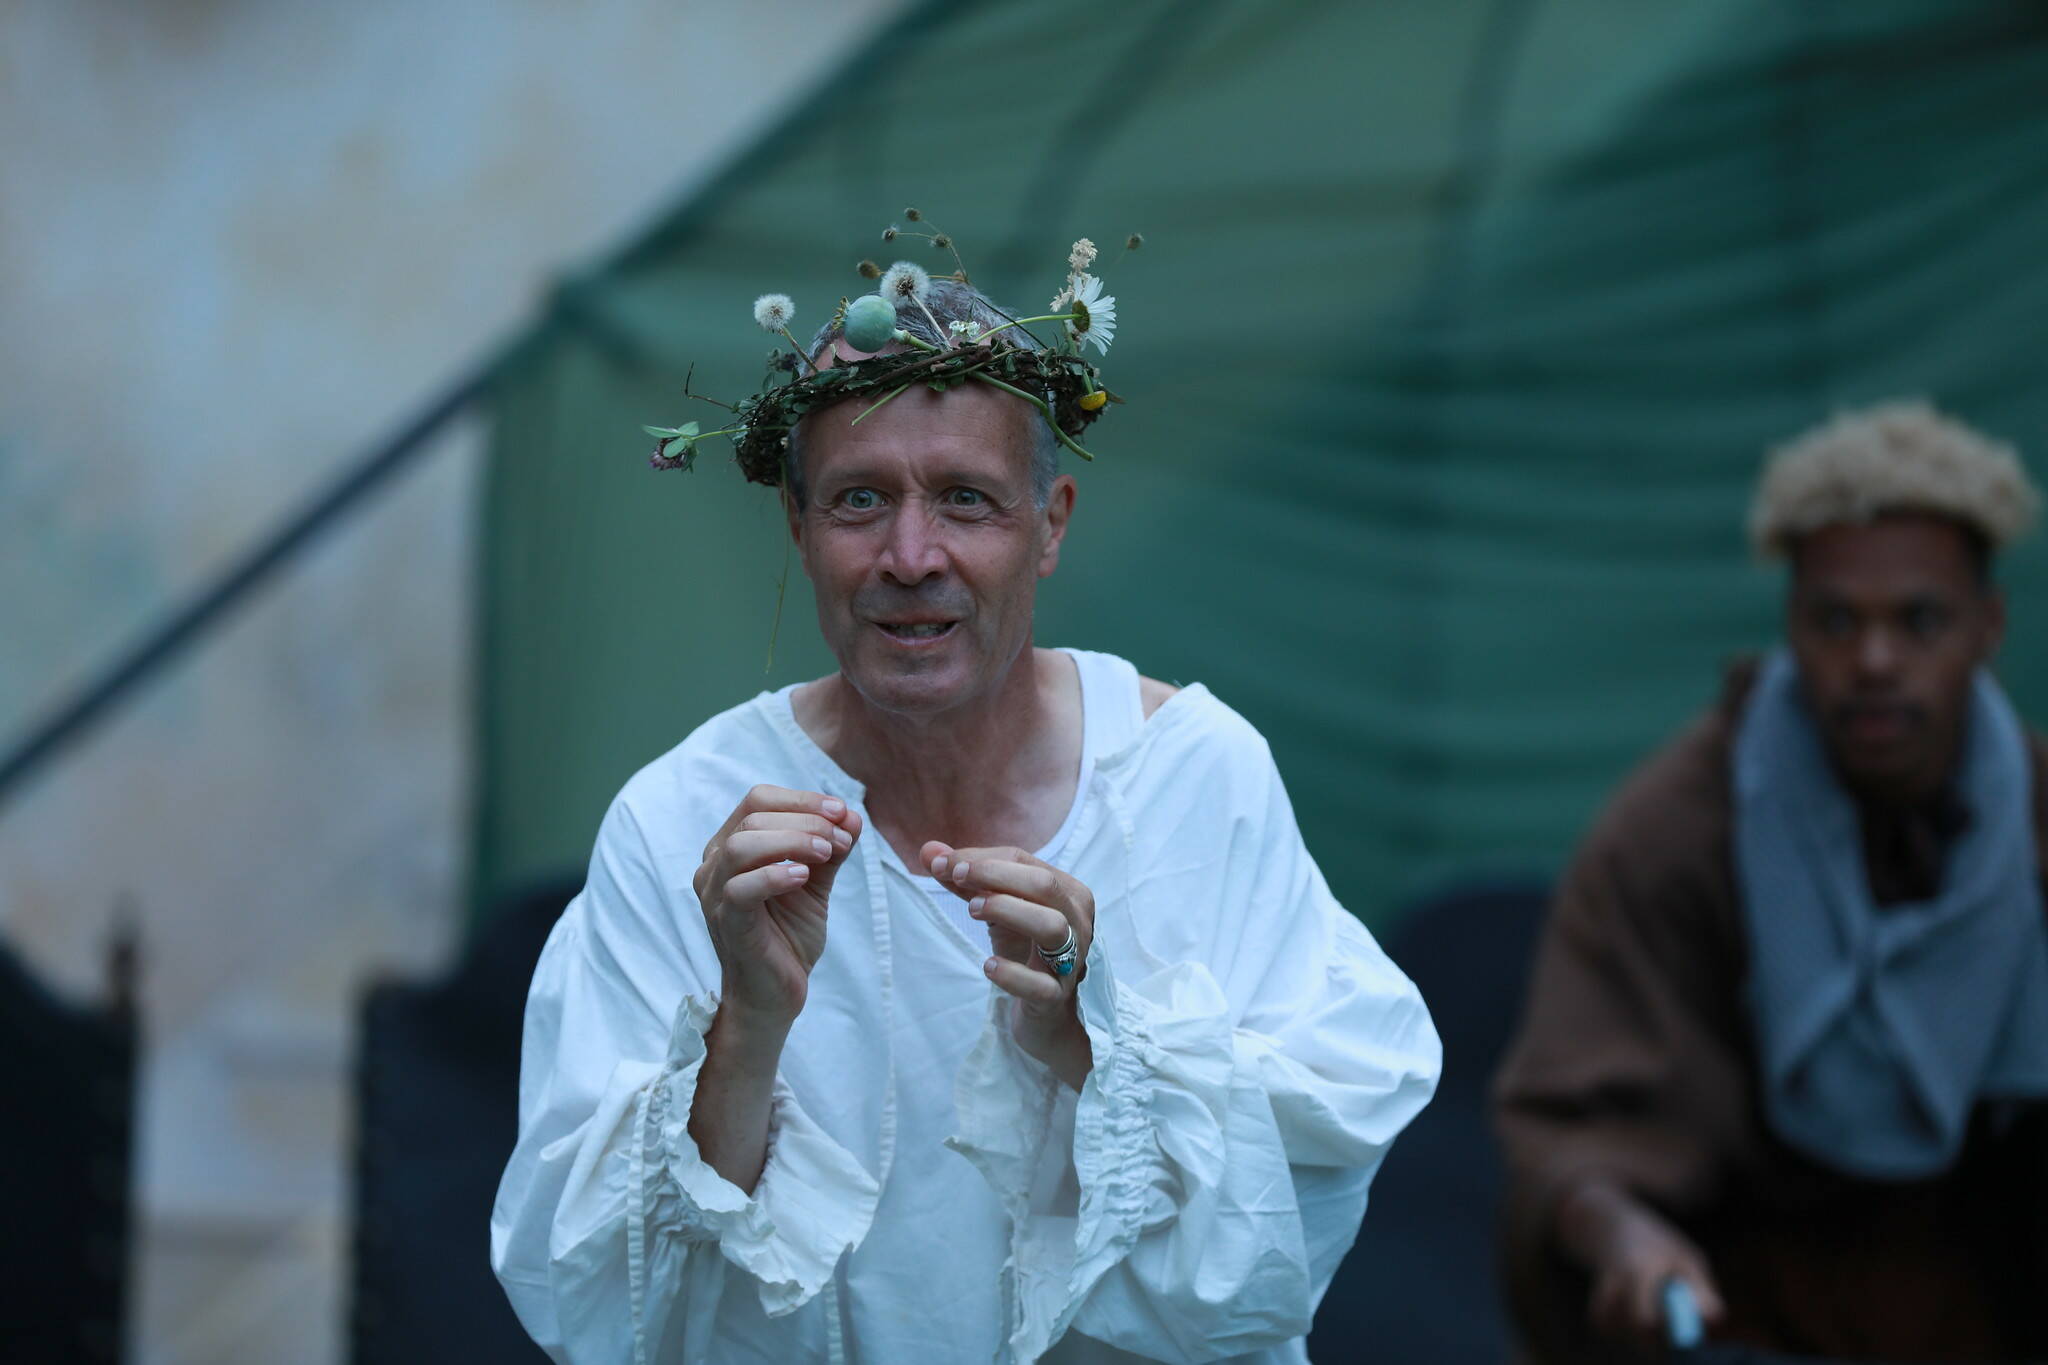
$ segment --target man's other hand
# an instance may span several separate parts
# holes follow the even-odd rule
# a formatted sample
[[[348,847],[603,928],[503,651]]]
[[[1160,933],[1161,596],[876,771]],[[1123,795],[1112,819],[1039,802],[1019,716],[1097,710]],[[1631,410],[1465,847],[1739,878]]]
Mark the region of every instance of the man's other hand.
[[[931,875],[968,902],[970,916],[988,925],[993,953],[983,968],[993,983],[1013,998],[1012,1033],[1022,1050],[1047,1065],[1070,1086],[1079,1091],[1092,1067],[1092,1048],[1079,1018],[1075,997],[1093,937],[1094,901],[1090,889],[1068,874],[1015,847],[956,849],[937,840],[923,844],[920,855]],[[1037,950],[1056,953],[1071,933],[1077,955],[1076,969],[1065,977],[1056,974]]]
[[[861,833],[860,817],[839,799],[821,794],[760,785],[751,789],[707,845],[693,883],[723,974],[720,1026],[785,1032],[803,1007],[809,975],[825,947],[828,900],[833,880]]]
[[[1690,1285],[1705,1323],[1711,1325],[1723,1317],[1723,1300],[1703,1252],[1665,1218],[1609,1180],[1595,1178],[1579,1184],[1559,1202],[1558,1240],[1592,1275],[1587,1315],[1594,1331],[1607,1338],[1654,1349],[1667,1343],[1663,1286],[1675,1277]]]

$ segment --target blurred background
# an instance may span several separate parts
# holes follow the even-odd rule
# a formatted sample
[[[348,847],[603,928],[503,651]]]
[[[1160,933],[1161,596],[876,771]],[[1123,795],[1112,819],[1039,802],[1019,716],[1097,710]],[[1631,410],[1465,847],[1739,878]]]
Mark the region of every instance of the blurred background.
[[[1775,580],[1748,564],[1740,519],[1765,449],[1848,404],[1922,395],[2043,460],[2048,410],[2038,355],[2048,311],[2048,7],[2037,0],[1230,0],[447,1],[331,6],[304,0],[31,0],[0,9],[0,1042],[13,1052],[14,1194],[15,1251],[61,1324],[32,1357],[158,1363],[421,1361],[515,1333],[484,1264],[484,1216],[509,1132],[519,990],[616,788],[714,710],[829,667],[796,580],[768,663],[783,555],[773,500],[709,455],[693,476],[650,474],[640,425],[694,417],[681,392],[744,393],[767,349],[747,305],[770,288],[796,296],[800,335],[864,287],[856,260],[952,262],[880,231],[912,204],[957,240],[977,284],[1014,305],[1051,297],[1075,237],[1092,236],[1120,319],[1106,374],[1128,402],[1095,429],[1069,554],[1042,596],[1040,641],[1115,650],[1159,678],[1205,682],[1266,732],[1329,881],[1424,984],[1451,1044],[1443,1097],[1391,1163],[1315,1342],[1316,1359],[1501,1359],[1486,1247],[1494,1188],[1479,1095],[1513,1006],[1541,884],[1618,775],[1715,692],[1722,662],[1771,639]],[[2025,628],[2048,574],[2038,542],[2006,561],[2015,614],[2003,676],[2023,715],[2048,716],[2048,643]]]

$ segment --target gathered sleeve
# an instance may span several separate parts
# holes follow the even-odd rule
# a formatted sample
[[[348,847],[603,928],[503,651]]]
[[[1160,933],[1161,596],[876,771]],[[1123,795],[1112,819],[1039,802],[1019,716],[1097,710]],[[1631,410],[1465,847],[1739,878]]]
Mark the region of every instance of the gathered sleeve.
[[[1077,1097],[1013,1042],[1003,998],[992,994],[987,1027],[957,1079],[957,1149],[975,1163],[1012,1212],[1013,1356],[1034,1361],[1068,1330],[1159,1361],[1213,1361],[1300,1338],[1361,1222],[1371,1179],[1396,1136],[1430,1099],[1441,1067],[1441,1046],[1417,990],[1334,898],[1304,846],[1277,772],[1257,735],[1253,764],[1233,777],[1248,795],[1223,832],[1185,823],[1177,846],[1156,851],[1168,871],[1140,911],[1097,895],[1098,930],[1077,995],[1092,1047],[1093,1069]],[[1151,948],[1118,952],[1131,938],[1104,930],[1110,917],[1138,912],[1162,918]]]
[[[587,885],[551,934],[529,994],[522,1053],[518,1139],[500,1185],[491,1221],[491,1262],[525,1328],[555,1361],[567,1364],[698,1360],[715,1334],[803,1354],[821,1329],[798,1310],[828,1282],[842,1254],[865,1236],[878,1196],[875,1178],[806,1114],[784,1081],[776,1080],[765,1168],[751,1196],[720,1176],[702,1158],[686,1127],[716,1002],[717,967],[689,887],[665,887],[630,806],[622,796],[600,831]]]

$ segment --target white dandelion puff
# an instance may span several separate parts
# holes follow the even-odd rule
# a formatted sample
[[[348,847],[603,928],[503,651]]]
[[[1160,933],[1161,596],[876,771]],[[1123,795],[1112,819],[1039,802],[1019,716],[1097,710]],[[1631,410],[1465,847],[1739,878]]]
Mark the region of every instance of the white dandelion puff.
[[[1077,316],[1066,324],[1071,335],[1080,341],[1093,342],[1100,352],[1106,353],[1113,339],[1117,318],[1115,297],[1102,293],[1103,285],[1101,279],[1085,274],[1080,277],[1074,296],[1068,306]]]
[[[758,325],[770,333],[779,333],[788,326],[794,316],[794,302],[787,294],[772,293],[759,296],[753,306],[753,316]]]
[[[913,301],[922,304],[930,291],[930,277],[922,267],[907,261],[898,261],[891,266],[883,276],[877,293],[897,307]]]

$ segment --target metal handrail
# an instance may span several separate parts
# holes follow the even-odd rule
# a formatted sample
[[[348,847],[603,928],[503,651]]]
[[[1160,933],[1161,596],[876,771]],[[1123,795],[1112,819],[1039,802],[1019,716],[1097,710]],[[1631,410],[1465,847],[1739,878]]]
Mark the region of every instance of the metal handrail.
[[[182,651],[321,534],[330,529],[427,446],[430,438],[481,394],[502,361],[495,352],[440,393],[392,435],[344,470],[341,475],[185,602],[138,637],[68,699],[9,747],[0,761],[0,810],[18,785],[107,716],[113,706],[144,681],[173,662]]]

